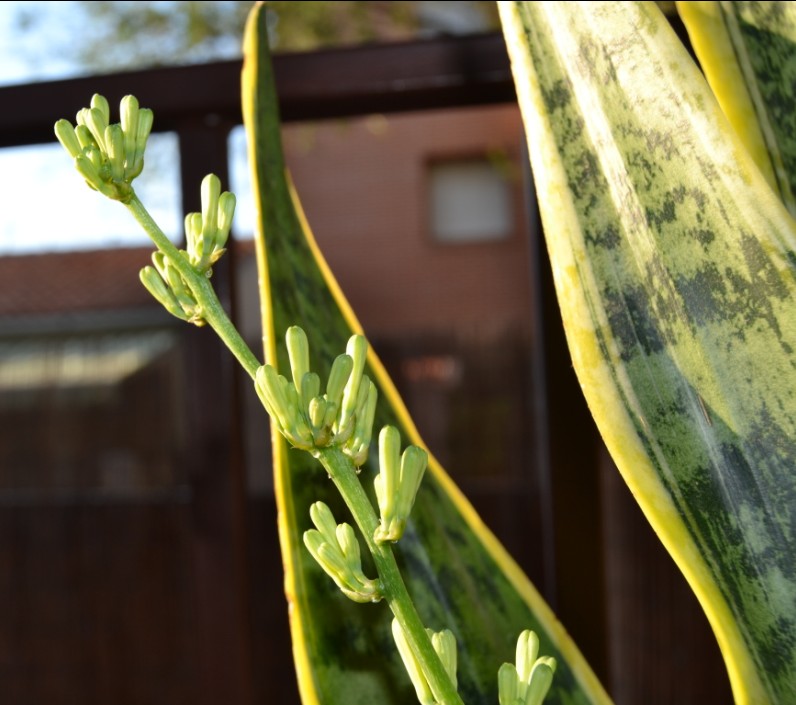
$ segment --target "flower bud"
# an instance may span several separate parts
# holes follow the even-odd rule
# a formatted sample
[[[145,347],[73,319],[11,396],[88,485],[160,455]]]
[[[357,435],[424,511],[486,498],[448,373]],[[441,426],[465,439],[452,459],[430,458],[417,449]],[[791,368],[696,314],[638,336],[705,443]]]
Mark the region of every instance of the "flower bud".
[[[316,528],[306,531],[303,536],[305,545],[323,570],[329,575],[347,597],[357,602],[377,602],[383,597],[378,581],[369,579],[362,573],[360,547],[352,528],[348,523],[337,524],[328,506],[321,502],[317,502],[310,506],[310,516]]]
[[[556,660],[551,657],[538,657],[539,639],[535,632],[526,629],[519,636],[516,649],[516,664],[504,663],[498,672],[499,705],[541,705],[550,688],[556,667]]]

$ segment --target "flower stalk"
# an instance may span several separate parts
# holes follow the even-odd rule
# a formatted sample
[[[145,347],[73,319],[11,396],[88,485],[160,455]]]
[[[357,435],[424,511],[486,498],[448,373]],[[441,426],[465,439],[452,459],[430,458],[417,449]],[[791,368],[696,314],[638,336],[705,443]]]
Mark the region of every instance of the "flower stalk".
[[[280,432],[295,447],[308,451],[318,459],[337,488],[350,511],[370,552],[378,574],[378,587],[360,573],[358,547],[346,555],[338,537],[339,528],[327,508],[312,505],[311,516],[316,528],[305,533],[304,540],[313,557],[349,598],[359,602],[385,600],[399,624],[409,648],[420,664],[429,688],[440,705],[461,705],[462,701],[417,612],[398,568],[390,542],[379,540],[381,523],[360,481],[358,468],[367,457],[376,401],[375,386],[364,373],[368,342],[360,335],[351,336],[346,354],[338,357],[332,367],[325,395],[319,396],[320,380],[309,368],[309,346],[304,330],[294,326],[286,331],[286,345],[291,367],[291,381],[265,364],[256,372],[256,390]],[[426,452],[410,446],[403,455],[415,469],[422,465],[413,475],[410,500],[399,498],[392,506],[408,515],[426,459]],[[386,426],[381,435],[388,440],[389,450],[380,453],[384,457],[396,455],[395,465],[399,465],[400,439],[397,429]],[[389,488],[396,491],[402,480],[397,476]],[[334,418],[326,418],[329,409],[338,411]]]
[[[362,570],[360,545],[352,525],[337,522],[327,504],[315,502],[309,511],[314,528],[305,532],[304,541],[308,551],[348,598],[361,603],[385,601],[394,615],[393,628],[394,640],[422,705],[464,705],[458,694],[456,641],[449,629],[436,632],[425,628],[400,573],[391,545],[402,536],[427,464],[427,452],[413,445],[401,452],[398,429],[386,425],[379,434],[379,474],[374,481],[379,513],[378,517],[360,481],[359,470],[368,459],[377,399],[376,385],[364,374],[368,344],[362,335],[351,336],[345,352],[333,361],[324,394],[319,376],[310,370],[309,344],[304,330],[295,326],[287,330],[286,342],[291,369],[290,380],[270,365],[261,365],[227,316],[210,282],[211,268],[225,251],[236,203],[234,194],[222,192],[219,179],[211,173],[201,184],[202,210],[185,217],[186,249],[182,251],[167,238],[136,195],[131,182],[143,171],[145,146],[153,124],[152,112],[141,108],[134,96],[126,96],[120,104],[120,123],[111,125],[108,101],[96,94],[89,105],[77,113],[77,126],[63,119],[55,124],[55,133],[90,188],[124,204],[156,245],[151,264],[140,271],[141,282],[170,314],[198,326],[210,325],[254,381],[255,388],[274,425],[292,446],[310,452],[323,466],[345,502],[372,558],[379,577],[369,579]],[[504,664],[499,673],[500,705],[540,705],[550,685],[556,661],[537,657],[538,641],[532,632],[523,632],[518,643],[516,665]]]

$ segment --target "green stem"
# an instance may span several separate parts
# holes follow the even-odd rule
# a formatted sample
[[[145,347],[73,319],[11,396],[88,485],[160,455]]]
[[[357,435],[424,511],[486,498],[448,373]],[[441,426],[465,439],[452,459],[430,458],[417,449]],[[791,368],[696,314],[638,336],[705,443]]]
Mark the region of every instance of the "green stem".
[[[363,535],[374,560],[386,601],[401,626],[414,653],[421,663],[432,692],[442,705],[464,705],[435,651],[402,578],[390,546],[375,542],[373,537],[379,521],[358,478],[352,462],[338,447],[318,450],[318,457],[331,477],[349,508]],[[249,374],[253,379],[260,363],[237,331],[224,310],[208,278],[196,271],[187,259],[158,226],[134,193],[130,200],[125,204],[156,246],[178,271],[201,307],[204,320],[211,326]]]
[[[402,578],[390,545],[378,543],[372,538],[379,522],[374,510],[363,488],[352,462],[339,448],[330,447],[317,450],[317,456],[343,497],[362,533],[374,560],[386,601],[401,626],[414,653],[421,663],[432,692],[442,705],[464,705],[433,646]]]
[[[240,335],[226,313],[213,288],[208,277],[197,272],[176,246],[172,243],[155,222],[137,196],[133,194],[130,200],[125,204],[156,246],[179,272],[202,310],[204,320],[210,325],[241,364],[253,380],[261,364]]]

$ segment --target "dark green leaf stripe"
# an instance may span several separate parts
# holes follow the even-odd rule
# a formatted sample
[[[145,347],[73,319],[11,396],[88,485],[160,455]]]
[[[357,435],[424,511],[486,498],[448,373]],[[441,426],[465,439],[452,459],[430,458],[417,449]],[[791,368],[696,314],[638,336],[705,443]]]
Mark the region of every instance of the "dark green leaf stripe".
[[[737,703],[795,703],[796,697],[796,299],[793,222],[738,142],[699,73],[653,3],[533,2],[501,4],[558,293],[575,367],[596,420],[616,462],[645,513],[689,581],[707,613],[725,656]]]
[[[792,214],[796,214],[796,63],[796,2],[679,2],[678,7],[706,76],[725,113],[754,158]]]
[[[497,703],[497,669],[503,661],[512,661],[518,632],[529,627],[540,633],[543,653],[554,655],[559,662],[550,702],[571,704],[608,703],[607,697],[554,616],[440,468],[433,460],[418,496],[410,527],[396,549],[410,590],[428,627],[452,629],[459,644],[459,689],[467,705]],[[415,696],[393,646],[388,611],[384,604],[362,605],[349,602],[315,564],[303,547],[301,535],[310,525],[308,512],[311,502],[325,500],[341,522],[348,514],[319,464],[306,453],[287,449],[281,438],[274,438],[276,489],[280,515],[279,524],[296,664],[303,701],[307,704],[365,705],[415,702]],[[269,59],[263,6],[254,8],[247,29],[243,83],[244,111],[260,226],[257,249],[261,277],[266,358],[284,371],[288,363],[280,342],[288,325],[300,324],[309,334],[313,368],[324,378],[331,360],[344,349],[347,338],[360,328],[320,254],[285,175],[273,78]],[[415,430],[377,358],[371,354],[368,374],[376,381],[381,396],[375,426],[391,423],[400,427],[404,442],[420,443]],[[363,470],[364,484],[371,487],[376,459],[374,451]]]

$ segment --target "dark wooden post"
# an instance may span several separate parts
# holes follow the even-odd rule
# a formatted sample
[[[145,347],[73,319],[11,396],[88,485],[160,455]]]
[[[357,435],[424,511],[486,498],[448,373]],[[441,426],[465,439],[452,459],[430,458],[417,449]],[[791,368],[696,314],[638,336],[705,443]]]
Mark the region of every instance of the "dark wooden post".
[[[541,497],[540,505],[543,534],[544,579],[540,587],[595,672],[605,685],[610,687],[605,602],[604,547],[600,498],[600,454],[602,443],[573,370],[557,300],[532,178],[528,168],[525,178],[529,195],[528,218],[530,237],[533,332],[532,366],[534,397],[535,480]]]
[[[251,649],[246,528],[246,483],[242,451],[237,363],[212,332],[203,328],[186,333],[185,375],[188,382],[189,463],[192,492],[192,523],[196,588],[195,592],[198,636],[199,676],[198,701],[210,705],[248,705],[252,702]],[[181,160],[182,202],[184,213],[200,210],[200,183],[205,174],[214,173],[222,180],[222,188],[228,189],[227,142],[229,128],[213,118],[181,124],[178,129]],[[234,249],[230,248],[214,268],[213,277],[216,289],[228,310],[233,306]]]

